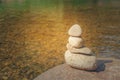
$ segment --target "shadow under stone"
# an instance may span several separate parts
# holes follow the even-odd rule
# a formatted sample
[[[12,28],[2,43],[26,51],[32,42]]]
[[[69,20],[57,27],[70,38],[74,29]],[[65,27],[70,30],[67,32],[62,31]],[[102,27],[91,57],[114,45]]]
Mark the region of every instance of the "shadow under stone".
[[[111,63],[113,61],[111,60],[97,60],[97,70],[96,68],[95,72],[100,72],[105,70],[105,64],[107,63]]]
[[[96,70],[91,70],[88,72],[100,72],[105,70],[105,65],[106,63],[110,63],[114,61],[112,60],[97,60],[97,66]]]

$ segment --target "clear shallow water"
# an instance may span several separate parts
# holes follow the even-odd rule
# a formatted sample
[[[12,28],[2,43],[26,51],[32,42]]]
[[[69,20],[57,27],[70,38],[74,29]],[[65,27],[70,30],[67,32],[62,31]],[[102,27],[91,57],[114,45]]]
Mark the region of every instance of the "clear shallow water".
[[[89,0],[91,1],[83,0],[50,0],[9,0],[3,1],[5,0],[0,0],[0,60],[2,64],[0,68],[4,73],[5,71],[7,66],[11,67],[6,69],[9,71],[10,72],[16,71],[16,73],[6,74],[12,79],[10,80],[15,80],[15,76],[17,73],[17,77],[28,76],[27,79],[31,79],[36,76],[36,75],[37,74],[42,72],[56,65],[60,64],[64,62],[64,56],[63,56],[66,49],[67,40],[68,36],[67,32],[70,27],[74,24],[80,24],[83,30],[82,38],[85,40],[86,46],[90,47],[97,55],[99,57],[111,57],[118,58],[120,59],[120,26],[120,5],[119,7],[120,1],[118,0],[98,0],[98,2],[95,1],[97,0]],[[19,74],[19,72],[27,68],[26,67],[30,66],[29,70],[34,70],[33,75],[35,75],[35,76],[31,77],[30,76],[29,72],[24,72],[24,74]],[[17,70],[15,66],[20,67]],[[1,75],[6,75],[2,73],[1,73]],[[39,63],[39,66],[38,64],[34,63]],[[18,63],[15,62],[17,61]]]
[[[64,27],[69,27],[73,24],[77,23],[81,25],[82,27],[86,32],[83,32],[87,35],[89,35],[89,38],[83,36],[88,42],[92,42],[88,44],[90,45],[94,45],[96,46],[91,46],[96,48],[100,51],[99,53],[104,56],[114,56],[118,57],[120,50],[120,34],[119,36],[120,30],[119,31],[120,25],[120,7],[119,5],[120,1],[118,0],[113,1],[107,0],[106,1],[100,0],[96,1],[98,0],[89,1],[85,0],[78,1],[80,0],[69,0],[71,1],[64,0],[66,1],[60,0],[62,1],[55,0],[51,1],[49,0],[43,1],[45,0],[35,0],[37,1],[29,0],[7,0],[5,1],[1,0],[0,7],[0,33],[1,31],[0,42],[2,43],[7,40],[9,42],[10,40],[14,42],[15,41],[23,42],[26,41],[25,35],[24,35],[27,30],[29,31],[30,27],[33,28],[31,27],[35,28],[37,24],[38,28],[45,26],[48,26],[49,28],[60,27],[61,25]],[[16,35],[19,34],[17,38],[13,37]],[[26,36],[30,34],[31,33],[26,33]],[[95,38],[97,39],[95,40],[90,40]],[[112,51],[112,48],[115,48],[115,50],[113,49]]]

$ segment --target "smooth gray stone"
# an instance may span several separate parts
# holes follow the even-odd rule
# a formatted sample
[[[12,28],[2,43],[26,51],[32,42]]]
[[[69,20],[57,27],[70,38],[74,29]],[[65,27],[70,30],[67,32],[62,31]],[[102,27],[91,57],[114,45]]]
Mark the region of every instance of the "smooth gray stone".
[[[76,48],[71,45],[68,43],[66,46],[69,51],[73,53],[86,54],[90,55],[91,54],[92,56],[93,52],[87,47]]]
[[[68,40],[70,45],[74,47],[78,48],[82,47],[84,43],[83,44],[83,39],[79,37],[74,37],[70,36]]]
[[[97,67],[96,71],[85,71],[77,69],[72,68],[69,66],[65,64],[62,64],[51,69],[50,69],[47,71],[43,73],[34,79],[35,80],[120,80],[120,60],[109,58],[111,59],[107,58],[109,59],[105,58],[100,58],[102,59],[98,59],[97,61],[98,69]]]
[[[65,62],[72,67],[85,70],[95,70],[96,68],[96,57],[94,56],[85,55],[81,54],[74,54],[69,51],[68,49],[65,53]]]
[[[76,37],[81,36],[82,32],[82,31],[81,27],[77,24],[74,25],[69,29],[68,34],[71,36],[75,36]]]

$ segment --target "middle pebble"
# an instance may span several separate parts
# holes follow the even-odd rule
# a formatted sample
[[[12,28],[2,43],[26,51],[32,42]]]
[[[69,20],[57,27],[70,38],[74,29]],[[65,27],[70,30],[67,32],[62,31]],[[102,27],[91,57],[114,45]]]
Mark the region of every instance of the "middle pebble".
[[[82,38],[78,37],[74,37],[70,36],[68,40],[70,45],[73,47],[74,47],[78,48],[83,47],[83,42]]]

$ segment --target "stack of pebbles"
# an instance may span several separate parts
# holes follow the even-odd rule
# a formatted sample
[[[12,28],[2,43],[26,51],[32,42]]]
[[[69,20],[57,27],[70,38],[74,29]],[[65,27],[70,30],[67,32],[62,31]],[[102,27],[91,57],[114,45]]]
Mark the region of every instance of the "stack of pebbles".
[[[68,40],[69,43],[67,43],[67,49],[68,49],[65,53],[65,60],[67,64],[74,68],[85,70],[95,70],[97,68],[96,63],[96,58],[93,54],[93,53],[89,48],[84,46],[83,39],[81,37],[82,31],[80,26],[76,24],[74,25],[69,29],[68,33],[70,36]]]

